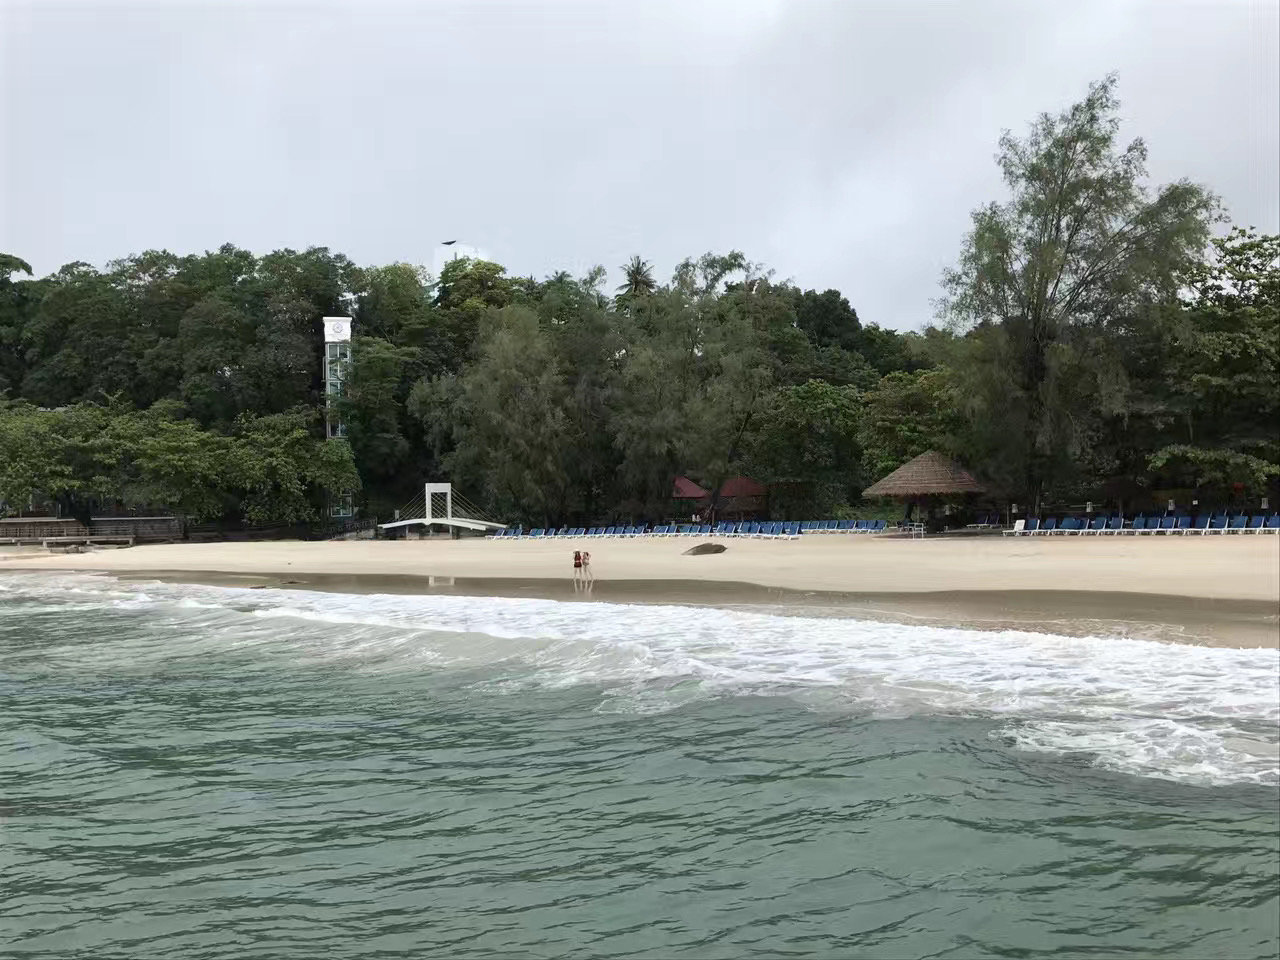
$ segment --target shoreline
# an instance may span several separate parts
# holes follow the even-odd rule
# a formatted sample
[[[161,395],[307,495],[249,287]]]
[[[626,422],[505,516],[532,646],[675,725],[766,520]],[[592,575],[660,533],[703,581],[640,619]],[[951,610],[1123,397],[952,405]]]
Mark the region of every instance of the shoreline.
[[[296,580],[267,574],[205,575],[154,570],[134,575],[120,575],[120,579],[221,586],[367,594],[397,594],[543,599],[565,602],[711,607],[792,616],[843,618],[988,631],[1009,630],[1077,637],[1108,636],[1215,647],[1280,648],[1280,616],[1268,601],[1231,600],[1124,593],[1081,593],[1077,591],[971,591],[904,593],[853,593],[765,588],[750,583],[643,580],[603,581],[576,590],[572,581],[549,579],[466,578],[404,575],[302,575]]]
[[[1011,629],[1071,636],[1112,636],[1216,646],[1280,648],[1280,538],[1266,536],[1155,540],[985,538],[967,541],[877,541],[830,536],[790,542],[730,541],[724,554],[689,557],[683,553],[699,539],[622,540],[504,543],[480,540],[367,541],[170,544],[76,554],[0,553],[0,572],[100,572],[131,580],[149,579],[223,586],[268,587],[359,593],[401,593],[539,598],[555,600],[727,607],[788,615],[847,617],[987,630]],[[568,561],[575,546],[592,550],[596,581],[589,590],[573,581]]]

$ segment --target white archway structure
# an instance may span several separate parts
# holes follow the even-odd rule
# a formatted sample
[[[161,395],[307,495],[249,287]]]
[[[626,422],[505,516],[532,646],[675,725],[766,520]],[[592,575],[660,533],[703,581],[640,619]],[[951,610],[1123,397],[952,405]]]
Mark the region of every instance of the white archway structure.
[[[398,511],[398,519],[378,525],[380,529],[398,529],[416,525],[429,527],[434,525],[479,531],[490,531],[504,529],[506,525],[487,516],[460,494],[455,494],[451,483],[426,483],[420,496],[415,498]]]

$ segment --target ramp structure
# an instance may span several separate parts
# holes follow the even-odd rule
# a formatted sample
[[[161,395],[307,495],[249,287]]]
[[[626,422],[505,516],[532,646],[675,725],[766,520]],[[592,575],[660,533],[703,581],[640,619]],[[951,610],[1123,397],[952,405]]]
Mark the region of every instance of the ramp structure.
[[[492,518],[462,495],[454,491],[451,483],[425,483],[422,492],[397,511],[397,519],[379,525],[380,529],[394,529],[412,526],[439,526],[482,531],[503,530],[507,525]]]

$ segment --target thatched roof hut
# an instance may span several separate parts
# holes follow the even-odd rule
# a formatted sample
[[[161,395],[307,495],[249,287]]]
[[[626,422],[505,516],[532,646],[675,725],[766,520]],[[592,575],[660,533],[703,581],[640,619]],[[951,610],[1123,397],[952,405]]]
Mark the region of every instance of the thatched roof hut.
[[[962,494],[983,492],[985,488],[967,471],[952,459],[934,451],[928,451],[918,456],[864,490],[863,495],[867,497],[886,497],[915,498],[933,495]]]

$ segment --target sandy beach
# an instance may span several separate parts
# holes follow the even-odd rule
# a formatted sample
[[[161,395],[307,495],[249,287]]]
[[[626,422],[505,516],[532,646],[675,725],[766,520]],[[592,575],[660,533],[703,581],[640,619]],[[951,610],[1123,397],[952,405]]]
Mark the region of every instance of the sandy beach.
[[[1280,594],[1280,537],[1264,536],[1148,538],[993,538],[905,540],[813,535],[796,541],[729,540],[724,554],[687,557],[684,552],[701,540],[682,538],[533,541],[433,540],[174,544],[56,555],[28,551],[0,553],[0,573],[7,569],[103,571],[119,575],[366,592],[456,592],[493,595],[583,596],[572,584],[572,550],[591,549],[595,578],[591,599],[636,602],[803,605],[805,609],[973,626],[1013,626],[1071,634],[1110,632],[1216,644],[1278,646]]]

